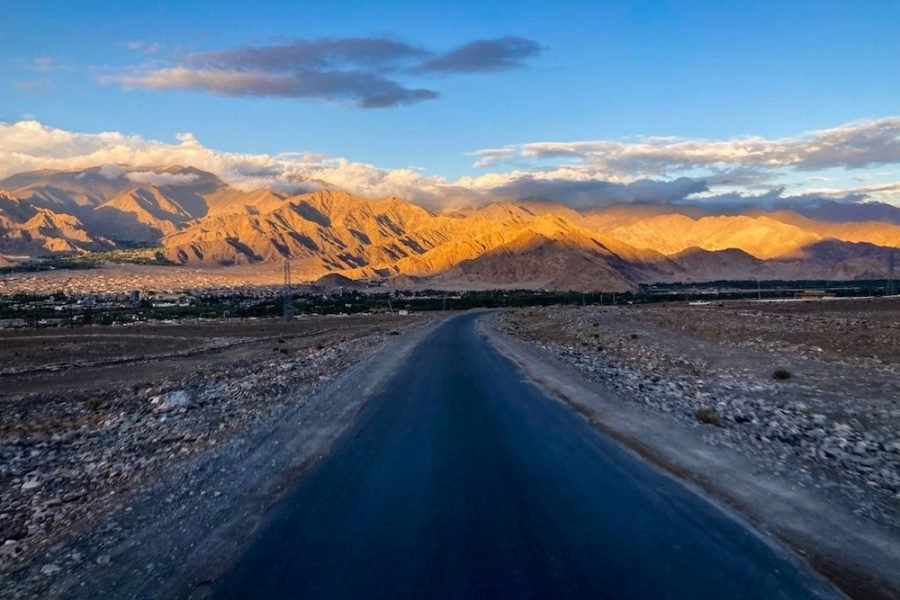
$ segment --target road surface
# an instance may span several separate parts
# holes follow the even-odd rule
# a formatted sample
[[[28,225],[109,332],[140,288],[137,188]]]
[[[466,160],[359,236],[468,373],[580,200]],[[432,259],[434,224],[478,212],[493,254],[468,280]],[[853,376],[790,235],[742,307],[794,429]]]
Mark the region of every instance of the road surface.
[[[248,543],[237,563],[216,584],[212,593],[216,598],[730,598],[802,598],[835,596],[834,592],[790,555],[702,497],[641,461],[595,430],[568,407],[549,398],[524,379],[521,372],[476,332],[477,313],[452,318],[437,329],[363,410],[358,419],[327,456],[300,479]]]

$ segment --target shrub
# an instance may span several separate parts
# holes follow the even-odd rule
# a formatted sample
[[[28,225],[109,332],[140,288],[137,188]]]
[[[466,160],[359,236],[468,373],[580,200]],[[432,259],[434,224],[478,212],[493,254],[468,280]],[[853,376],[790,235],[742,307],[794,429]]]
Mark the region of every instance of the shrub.
[[[777,380],[786,380],[791,378],[792,374],[788,371],[784,369],[779,369],[774,371],[773,378]]]
[[[699,423],[708,424],[719,426],[723,423],[720,415],[714,408],[708,407],[704,407],[695,411],[695,417]]]
[[[91,398],[87,400],[86,404],[89,410],[93,411],[97,411],[101,409],[103,405],[102,401],[97,398]]]

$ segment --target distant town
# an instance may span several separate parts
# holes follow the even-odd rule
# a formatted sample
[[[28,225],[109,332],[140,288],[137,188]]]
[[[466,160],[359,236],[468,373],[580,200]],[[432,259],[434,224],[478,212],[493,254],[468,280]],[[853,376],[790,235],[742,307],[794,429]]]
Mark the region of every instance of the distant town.
[[[407,315],[412,312],[559,305],[622,305],[664,302],[682,302],[699,305],[730,300],[753,299],[763,301],[880,297],[894,294],[893,282],[880,280],[845,282],[823,281],[738,281],[697,284],[658,284],[641,286],[637,292],[615,293],[589,293],[546,290],[488,290],[462,291],[430,290],[391,290],[377,287],[320,289],[310,285],[284,286],[251,286],[173,290],[96,291],[17,292],[0,294],[0,329],[114,325],[127,326],[145,323],[162,324],[193,320],[292,318],[315,315],[384,314]]]

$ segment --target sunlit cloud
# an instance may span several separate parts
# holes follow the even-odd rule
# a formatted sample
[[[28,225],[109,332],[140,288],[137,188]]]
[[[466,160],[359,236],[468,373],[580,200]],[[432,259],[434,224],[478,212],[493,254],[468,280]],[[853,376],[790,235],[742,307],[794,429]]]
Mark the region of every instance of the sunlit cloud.
[[[383,37],[300,39],[272,45],[248,46],[218,51],[195,53],[161,64],[157,61],[100,78],[101,83],[116,83],[127,89],[145,89],[156,91],[183,89],[225,96],[286,98],[337,102],[361,108],[384,108],[416,103],[437,98],[439,91],[409,83],[408,79],[428,73],[461,74],[496,72],[519,68],[543,50],[539,43],[524,38],[508,36],[491,40],[475,40],[445,52],[438,52],[404,42]],[[128,42],[129,49],[149,52],[154,47],[141,40]]]
[[[545,161],[564,160],[584,168],[647,175],[660,175],[674,171],[703,166],[737,166],[767,169],[788,168],[810,171],[835,167],[860,168],[876,165],[900,163],[900,116],[848,123],[835,128],[812,131],[797,137],[774,139],[752,136],[721,140],[689,139],[669,137],[648,137],[630,141],[603,140],[566,142],[537,142],[479,150],[472,153],[477,159],[475,166],[480,168],[493,167],[509,163],[527,163],[537,165]]]

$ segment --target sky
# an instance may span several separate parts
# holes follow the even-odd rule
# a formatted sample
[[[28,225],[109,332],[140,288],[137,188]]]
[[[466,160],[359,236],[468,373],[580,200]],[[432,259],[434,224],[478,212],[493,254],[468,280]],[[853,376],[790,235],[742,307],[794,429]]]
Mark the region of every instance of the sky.
[[[77,168],[101,161],[149,166],[154,161],[190,161],[238,185],[304,186],[317,181],[366,195],[399,195],[434,206],[500,197],[535,197],[586,207],[611,201],[820,195],[851,200],[900,200],[900,2],[673,0],[539,2],[535,0],[438,3],[394,1],[368,2],[72,2],[6,2],[0,33],[0,175],[38,167]]]

